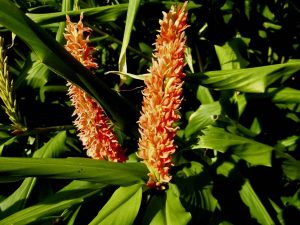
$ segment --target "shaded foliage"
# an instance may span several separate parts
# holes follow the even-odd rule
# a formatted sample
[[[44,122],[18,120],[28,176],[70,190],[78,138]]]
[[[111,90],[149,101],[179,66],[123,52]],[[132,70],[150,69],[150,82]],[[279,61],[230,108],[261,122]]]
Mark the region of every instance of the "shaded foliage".
[[[174,166],[171,171],[172,179],[168,189],[162,192],[148,189],[145,185],[147,178],[147,170],[136,158],[138,131],[136,123],[141,105],[143,81],[127,75],[125,82],[120,82],[124,77],[108,72],[113,71],[142,75],[146,73],[151,63],[151,56],[162,13],[180,1],[163,2],[154,0],[134,1],[54,0],[40,1],[8,0],[0,2],[0,34],[4,39],[10,74],[14,82],[16,101],[25,129],[17,133],[4,111],[0,110],[0,186],[0,224],[110,224],[120,220],[127,224],[295,224],[300,214],[300,125],[300,89],[299,85],[300,61],[300,3],[295,0],[270,1],[206,0],[189,1],[188,8],[190,26],[187,30],[186,75],[183,104],[180,110],[182,117],[179,123],[180,128],[176,137],[177,151],[173,156]],[[101,103],[114,124],[120,143],[128,149],[129,163],[117,164],[87,159],[72,123],[72,107],[67,95],[66,80],[73,82]],[[100,65],[94,76],[64,50],[63,32],[66,12],[75,22],[81,11],[85,12],[84,23],[94,29],[90,40],[96,49],[94,56]]]

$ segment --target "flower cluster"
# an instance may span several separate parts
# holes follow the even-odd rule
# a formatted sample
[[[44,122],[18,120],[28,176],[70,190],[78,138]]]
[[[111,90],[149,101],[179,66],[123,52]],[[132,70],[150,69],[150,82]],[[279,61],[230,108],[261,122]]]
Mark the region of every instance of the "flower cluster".
[[[181,7],[172,7],[168,13],[163,12],[163,20],[159,20],[160,26],[160,32],[157,36],[152,62],[152,66],[149,71],[151,75],[145,79],[145,83],[146,87],[143,91],[143,102],[141,115],[139,121],[139,129],[141,136],[139,140],[139,148],[138,155],[143,161],[149,170],[149,177],[148,186],[160,189],[164,189],[164,184],[169,182],[171,178],[169,171],[172,164],[172,160],[171,155],[175,152],[176,148],[174,144],[174,138],[178,128],[173,124],[181,118],[178,112],[182,99],[182,91],[183,79],[186,75],[183,73],[184,61],[184,51],[186,39],[184,30],[187,28],[187,14],[185,10],[187,3],[186,1]]]
[[[123,162],[127,160],[127,156],[125,155],[125,151],[118,142],[117,138],[113,130],[109,120],[101,106],[93,99],[82,90],[68,81],[69,91],[69,95],[72,103],[75,108],[73,115],[78,117],[73,121],[79,132],[78,136],[82,142],[84,147],[87,151],[87,155],[95,159],[103,159],[116,162]],[[89,28],[84,26],[82,22],[83,16],[81,13],[79,23],[72,23],[68,15],[67,17],[64,37],[67,41],[65,49],[70,53],[88,69],[95,69],[99,66],[94,61],[92,56],[93,48],[88,46],[89,40],[89,35],[92,30]]]
[[[139,148],[137,154],[145,164],[149,170],[149,180],[147,184],[150,188],[164,189],[166,184],[171,180],[170,169],[172,165],[172,155],[176,149],[174,142],[174,138],[178,129],[175,123],[180,119],[179,110],[182,99],[182,88],[184,75],[183,68],[185,64],[184,59],[185,41],[186,43],[185,30],[187,27],[187,15],[186,11],[187,1],[180,7],[174,7],[173,5],[168,13],[163,12],[163,20],[159,21],[161,27],[155,43],[155,49],[152,61],[152,65],[149,71],[151,75],[145,79],[145,83],[146,87],[143,91],[143,101],[140,119],[138,120],[140,136],[138,146]],[[118,162],[122,162],[126,160],[124,152],[111,128],[109,121],[100,105],[79,88],[69,83],[69,94],[75,109],[74,114],[78,116],[74,123],[80,132],[79,136],[87,150],[87,154],[94,159],[105,159]],[[83,16],[81,14],[80,21],[76,24],[71,22],[68,16],[65,37],[68,43],[64,46],[70,53],[88,69],[98,68],[91,55],[93,49],[88,46],[89,39],[89,35],[85,38],[84,33],[90,34],[91,29],[83,26],[82,21]]]

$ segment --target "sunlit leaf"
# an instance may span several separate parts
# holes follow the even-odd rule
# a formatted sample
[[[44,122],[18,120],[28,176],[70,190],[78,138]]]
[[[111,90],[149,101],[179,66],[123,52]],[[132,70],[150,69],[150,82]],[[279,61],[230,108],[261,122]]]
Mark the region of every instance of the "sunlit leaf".
[[[241,38],[233,38],[226,43],[222,46],[215,45],[215,48],[222,70],[227,70],[245,68],[249,63],[245,57],[247,56],[246,53],[247,46],[245,42],[249,42],[249,40]]]
[[[273,220],[263,204],[257,195],[248,181],[246,180],[241,189],[239,192],[242,200],[249,208],[251,216],[256,219],[261,224],[275,224]]]
[[[170,184],[166,194],[163,194],[157,197],[153,197],[152,201],[147,209],[147,215],[145,216],[145,220],[143,224],[149,224],[154,225],[158,224],[171,225],[181,225],[188,224],[191,218],[191,214],[184,209],[180,201],[179,197],[179,193],[177,188],[175,184]]]
[[[214,101],[214,100],[211,94],[209,89],[203,86],[199,85],[198,89],[197,90],[197,99],[203,104],[213,103]]]
[[[96,160],[84,158],[75,158],[45,159],[30,158],[0,157],[0,164],[2,165],[0,169],[0,182],[9,182],[13,180],[18,180],[27,177],[44,177],[56,179],[61,179],[82,180],[94,182],[99,182],[105,184],[112,184],[124,186],[139,183],[143,183],[147,178],[147,168],[141,163],[116,163],[103,160]]]
[[[259,222],[259,224],[275,224],[271,216],[265,207],[263,203],[254,190],[248,180],[243,178],[241,172],[238,168],[237,164],[234,164],[238,161],[234,159],[232,163],[228,161],[219,166],[217,170],[219,174],[222,174],[230,179],[223,182],[229,183],[229,187],[232,188],[232,192],[229,194],[238,198],[239,199],[232,199],[232,202],[235,202],[234,206],[237,207],[237,201],[241,201],[248,207],[250,216]],[[235,190],[239,192],[239,196],[236,196]],[[230,201],[230,198],[228,199],[225,201]],[[238,185],[241,187],[234,187]],[[224,192],[223,195],[227,195]],[[240,211],[246,213],[246,211]],[[238,219],[240,215],[237,215]],[[225,189],[228,190],[228,187]]]
[[[42,87],[48,82],[48,78],[50,73],[49,69],[42,63],[39,61],[34,61],[32,65],[32,66],[28,72],[28,74],[25,80],[26,80],[28,85],[34,88],[38,88]]]
[[[296,180],[300,180],[300,161],[295,159],[291,157],[289,157],[285,159],[282,164],[282,168],[284,173],[289,179]]]
[[[282,79],[286,79],[295,73],[300,70],[300,61],[290,61],[292,62],[282,64],[278,64],[266,66],[256,67],[244,69],[225,70],[217,71],[211,71],[200,74],[190,75],[189,77],[190,79],[198,82],[204,86],[216,89],[217,90],[235,90],[244,92],[261,93],[265,91],[267,87],[276,81]]]
[[[124,14],[127,10],[128,4],[115,4],[117,5],[105,6],[91,8],[87,8],[80,10],[74,11],[66,10],[66,12],[44,13],[43,14],[29,13],[25,14],[35,22],[41,24],[46,24],[58,22],[65,21],[66,15],[67,13],[70,17],[79,16],[81,12],[83,12],[85,17],[91,18],[92,19],[96,19],[104,23],[105,22],[111,22],[116,20],[119,16]]]
[[[19,211],[24,208],[25,205],[32,193],[33,187],[35,186],[37,179],[29,177],[25,179],[17,190],[4,200],[0,204],[0,209],[1,211],[0,218],[3,218],[15,212]],[[68,149],[65,143],[67,137],[65,131],[60,132],[46,143],[46,144],[34,153],[33,158],[47,158],[58,157],[68,150]]]
[[[282,87],[284,88],[271,88],[267,89],[265,93],[261,94],[256,94],[252,97],[254,98],[269,98],[275,103],[286,103],[284,104],[291,103],[300,103],[300,90],[299,90],[292,88],[286,87]],[[251,99],[251,96],[249,96],[250,97]]]
[[[101,209],[99,213],[93,220],[89,225],[96,225],[101,224],[105,225],[114,224],[131,225],[134,221],[140,207],[142,195],[142,189],[141,184],[137,184],[131,186],[125,187],[121,187],[117,189],[105,206]]]
[[[83,203],[87,198],[96,194],[102,191],[102,189],[105,185],[98,183],[91,183],[83,181],[74,181],[59,191],[51,197],[37,204],[30,207],[26,208],[7,217],[0,221],[0,225],[5,225],[10,224],[21,225],[28,224],[32,223],[39,224],[45,219],[49,218],[49,216],[58,215],[66,209],[79,204]]]
[[[1,202],[0,203],[0,211],[1,209],[0,219],[2,219],[8,216],[9,215],[19,211],[24,208],[25,205],[28,199],[32,192],[34,186],[35,186],[37,179],[35,178],[26,178],[15,192],[14,192],[8,197]]]
[[[1,156],[3,151],[5,147],[6,146],[7,146],[13,143],[17,140],[17,137],[15,136],[12,137],[8,135],[9,136],[0,139],[0,154]]]
[[[238,156],[254,165],[260,165],[271,166],[271,158],[273,147],[264,144],[251,139],[250,139],[230,133],[221,128],[214,127],[210,126],[203,131],[204,135],[200,136],[200,140],[196,147],[212,149],[222,152],[231,151]]]
[[[179,224],[177,225],[184,224],[188,224],[191,218],[191,214],[185,210],[180,201],[180,194],[176,185],[170,184],[166,194],[166,204],[165,213],[167,224]]]
[[[138,8],[139,8],[140,0],[129,0],[128,10],[127,12],[126,23],[124,32],[123,37],[123,41],[119,58],[119,62],[118,63],[119,67],[119,71],[123,73],[127,73],[126,51],[127,48],[129,43],[132,29],[135,18]],[[122,82],[124,82],[126,78],[126,77],[121,76]]]
[[[220,103],[218,101],[211,103],[207,104],[203,104],[193,113],[191,115],[189,119],[189,123],[185,129],[185,133],[186,137],[190,137],[192,134],[196,134],[209,125],[213,124],[218,116],[221,114],[221,107]]]

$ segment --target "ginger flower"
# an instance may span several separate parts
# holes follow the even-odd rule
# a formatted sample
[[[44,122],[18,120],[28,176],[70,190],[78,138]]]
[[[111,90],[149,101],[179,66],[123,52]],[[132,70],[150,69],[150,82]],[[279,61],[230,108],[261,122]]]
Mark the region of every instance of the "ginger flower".
[[[109,120],[101,106],[96,101],[90,97],[82,90],[68,81],[69,91],[69,95],[72,103],[75,108],[73,116],[76,116],[74,123],[79,132],[78,136],[82,142],[84,147],[87,151],[87,155],[95,159],[103,159],[116,162],[124,162],[127,158],[124,151],[118,142]],[[89,28],[84,26],[82,22],[83,15],[81,13],[79,23],[72,23],[68,15],[66,18],[66,26],[64,35],[67,42],[64,48],[70,53],[88,69],[96,69],[98,66],[91,54],[94,48],[88,46],[89,40],[89,35],[92,30]]]
[[[180,7],[174,7],[173,5],[168,13],[163,12],[163,20],[159,21],[160,27],[159,34],[156,39],[155,48],[152,61],[152,66],[149,70],[151,75],[145,79],[145,83],[146,87],[143,91],[143,103],[140,118],[138,122],[141,136],[139,140],[139,149],[137,154],[143,161],[149,170],[149,180],[147,184],[150,188],[164,189],[166,184],[172,179],[169,172],[172,165],[172,160],[171,155],[175,152],[176,148],[174,142],[174,138],[178,129],[174,123],[180,119],[178,112],[182,99],[182,91],[183,79],[186,75],[182,72],[185,64],[184,59],[184,52],[186,39],[184,30],[187,28],[186,19],[187,21],[187,13],[185,12],[187,1]]]

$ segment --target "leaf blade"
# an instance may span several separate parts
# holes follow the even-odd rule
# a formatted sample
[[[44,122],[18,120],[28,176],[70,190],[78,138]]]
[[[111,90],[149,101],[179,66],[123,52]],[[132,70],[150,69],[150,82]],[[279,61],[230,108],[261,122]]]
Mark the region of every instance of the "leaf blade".
[[[94,225],[103,224],[107,225],[112,224],[118,224],[131,225],[134,221],[140,207],[142,195],[142,189],[141,184],[138,184],[126,187],[121,187],[117,189],[110,199],[100,211],[99,213],[93,220],[89,225]],[[123,212],[126,211],[126,213]]]
[[[65,158],[53,159],[49,158],[47,159],[25,158],[4,157],[0,157],[1,168],[0,169],[0,182],[8,182],[26,177],[44,177],[54,179],[60,179],[83,180],[93,182],[97,182],[105,184],[111,184],[125,186],[138,183],[144,183],[147,179],[147,169],[142,163],[117,163],[100,160],[96,160],[84,158]]]

